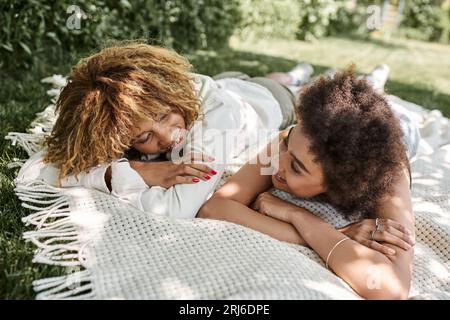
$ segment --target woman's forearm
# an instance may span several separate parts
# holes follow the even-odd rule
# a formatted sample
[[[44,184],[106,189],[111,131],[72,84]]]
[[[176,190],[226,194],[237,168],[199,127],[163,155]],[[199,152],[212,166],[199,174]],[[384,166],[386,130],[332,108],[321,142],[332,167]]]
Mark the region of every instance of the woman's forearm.
[[[360,244],[350,239],[343,242],[334,249],[329,259],[329,267],[340,277],[346,282],[361,296],[368,299],[401,299],[407,297],[409,289],[409,283],[405,283],[404,278],[398,271],[393,264],[385,255]],[[325,262],[331,250],[337,242],[344,238],[344,235],[322,220],[303,209],[299,208],[291,214],[291,222],[303,238],[310,246],[313,250],[321,256]]]
[[[307,244],[292,224],[261,214],[236,201],[224,198],[217,197],[213,197],[201,208],[197,216],[199,218],[203,218],[223,220],[239,224],[268,235],[278,240],[307,246]]]
[[[402,173],[393,186],[393,194],[384,198],[380,203],[375,212],[378,217],[384,217],[396,220],[408,229],[414,237],[415,230],[414,225],[413,207],[411,198],[409,174],[406,168],[405,168]]]

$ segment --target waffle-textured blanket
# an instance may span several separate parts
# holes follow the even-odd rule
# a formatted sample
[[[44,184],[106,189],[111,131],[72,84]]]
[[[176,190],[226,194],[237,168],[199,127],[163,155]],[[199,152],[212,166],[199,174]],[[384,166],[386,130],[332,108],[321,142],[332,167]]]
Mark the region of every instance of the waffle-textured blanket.
[[[35,280],[34,285],[38,299],[314,299],[361,299],[358,295],[338,277],[324,267],[322,260],[311,249],[282,242],[260,233],[232,223],[206,219],[179,220],[140,211],[107,194],[82,188],[55,188],[36,181],[24,183],[16,180],[16,192],[24,205],[36,211],[22,220],[32,228],[23,237],[37,245],[34,262],[66,266],[69,272],[64,276]],[[417,232],[411,299],[450,299],[450,122],[437,111],[430,111],[394,97],[390,97],[412,112],[421,126],[422,139],[418,158],[413,163],[413,187],[412,192]],[[52,105],[32,124],[33,130],[27,134],[12,133],[7,137],[22,146],[31,154],[40,149],[40,140],[53,121]],[[337,218],[334,208],[324,203],[294,199],[287,194],[274,190],[277,196],[305,207],[336,226],[340,226],[349,222]]]

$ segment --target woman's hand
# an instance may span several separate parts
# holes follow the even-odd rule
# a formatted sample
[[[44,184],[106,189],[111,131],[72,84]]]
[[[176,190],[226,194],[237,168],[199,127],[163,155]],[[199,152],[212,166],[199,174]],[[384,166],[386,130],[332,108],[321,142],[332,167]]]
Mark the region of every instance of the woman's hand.
[[[366,219],[352,224],[338,230],[350,238],[365,246],[380,252],[386,255],[395,255],[395,250],[378,242],[382,242],[396,246],[404,250],[409,250],[415,243],[410,231],[401,224],[393,220],[379,218],[377,219]],[[376,223],[378,223],[378,230],[376,224]]]
[[[182,158],[184,163],[176,164],[171,161],[153,162],[130,161],[130,166],[139,173],[146,183],[150,186],[160,186],[165,188],[169,188],[177,184],[194,184],[200,182],[200,180],[207,181],[211,179],[211,175],[215,175],[218,173],[202,162],[207,161],[212,161],[215,159],[202,154],[192,153]]]
[[[291,218],[294,211],[300,207],[298,207],[292,204],[278,198],[274,196],[268,192],[264,192],[259,194],[252,206],[253,209],[263,214],[285,222],[291,222]]]
[[[376,229],[376,219],[365,219],[337,230],[363,245],[386,255],[393,255],[396,253],[394,249],[380,243],[382,242],[396,246],[404,250],[409,250],[415,243],[410,231],[399,223],[393,220],[378,218],[378,229],[374,234],[374,238],[372,241],[372,234]],[[259,195],[253,204],[253,209],[261,213],[283,221],[291,223],[293,214],[298,207],[280,199],[265,191]]]

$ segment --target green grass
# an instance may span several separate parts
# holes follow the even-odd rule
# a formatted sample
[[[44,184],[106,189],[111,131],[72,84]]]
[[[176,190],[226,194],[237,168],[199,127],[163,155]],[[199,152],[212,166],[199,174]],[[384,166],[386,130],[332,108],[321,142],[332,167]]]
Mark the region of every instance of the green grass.
[[[353,62],[356,64],[358,72],[367,73],[378,63],[387,63],[391,68],[391,76],[387,86],[388,92],[431,109],[441,109],[445,115],[450,116],[450,78],[448,72],[450,68],[450,46],[441,45],[402,40],[390,41],[329,38],[312,43],[297,41],[267,40],[251,43],[232,39],[231,48],[220,52],[210,51],[199,51],[188,55],[197,72],[212,75],[227,70],[240,70],[252,76],[261,75],[275,71],[287,71],[300,60],[311,62],[318,74],[328,68],[342,68]],[[26,154],[17,148],[10,146],[9,141],[0,140],[0,299],[29,299],[35,297],[30,283],[35,279],[62,274],[65,270],[61,268],[32,263],[34,246],[22,240],[21,235],[27,229],[20,219],[30,212],[21,207],[13,192],[13,180],[17,170],[7,168],[7,164],[14,158],[24,158]],[[10,131],[25,131],[37,112],[45,108],[50,101],[45,92],[48,88],[40,83],[40,79],[54,73],[67,73],[71,64],[81,55],[73,54],[67,57],[63,56],[54,57],[31,70],[0,73],[0,137],[4,136]]]
[[[287,70],[299,60],[307,61],[313,65],[317,74],[328,68],[344,68],[350,64],[355,62],[358,72],[368,73],[377,65],[383,63],[388,64],[391,69],[390,77],[386,87],[387,92],[421,105],[430,109],[441,109],[446,116],[450,118],[450,46],[407,40],[382,40],[376,39],[368,40],[333,38],[328,38],[312,43],[300,41],[266,40],[255,42],[244,42],[237,39],[231,39],[232,46],[235,50],[251,52],[256,56],[263,54],[262,60],[252,61],[251,56],[241,61],[237,55],[237,60],[232,63],[237,67],[241,66],[246,69],[262,74],[273,70],[275,66],[281,70]],[[280,57],[280,61],[274,64],[270,63],[276,57]],[[270,56],[270,60],[265,60],[266,55]]]
[[[28,71],[2,73],[0,80],[0,169],[0,298],[7,299],[22,299],[33,298],[34,294],[30,284],[34,279],[61,274],[62,268],[53,267],[31,263],[33,255],[34,246],[22,240],[21,235],[26,229],[20,219],[30,212],[22,208],[13,191],[14,187],[13,182],[17,170],[7,168],[7,164],[14,158],[24,159],[27,155],[21,149],[11,146],[9,141],[2,139],[10,131],[24,132],[34,117],[36,112],[40,111],[51,102],[46,94],[46,87],[40,83],[40,79],[54,73],[67,72],[69,67],[63,68],[57,64],[47,63]]]

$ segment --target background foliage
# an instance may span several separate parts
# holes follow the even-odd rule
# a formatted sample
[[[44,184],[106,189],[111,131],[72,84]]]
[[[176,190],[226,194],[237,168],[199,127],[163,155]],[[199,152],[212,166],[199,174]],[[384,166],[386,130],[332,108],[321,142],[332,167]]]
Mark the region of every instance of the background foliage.
[[[223,46],[240,23],[239,0],[137,0],[133,1],[121,0],[78,0],[75,4],[83,10],[79,29],[67,28],[67,20],[77,13],[67,10],[71,4],[64,1],[42,0],[8,0],[0,2],[0,67],[28,67],[42,58],[41,54],[56,56],[68,52],[92,50],[111,38],[115,40],[144,38],[155,44],[162,44],[173,47],[181,51],[202,48]]]
[[[241,24],[236,27],[236,34],[243,38],[272,38],[295,39],[298,28],[299,19],[301,12],[300,0],[280,0],[276,1],[270,0],[240,0],[240,9],[242,17]]]
[[[448,35],[450,12],[450,1],[432,0],[415,0],[409,2],[405,8],[405,16],[403,22],[403,28],[400,33],[409,38],[414,38],[419,40],[432,41],[437,41],[448,42]]]
[[[231,35],[235,34],[243,38],[264,38],[268,37],[286,39],[313,40],[327,36],[353,34],[366,37],[371,30],[367,29],[365,22],[368,16],[367,7],[372,4],[383,4],[381,0],[235,0],[89,0],[79,0],[75,2],[83,11],[79,29],[71,29],[67,27],[67,21],[76,14],[67,10],[71,4],[65,1],[43,0],[8,0],[0,2],[0,68],[13,69],[20,67],[28,68],[45,56],[60,60],[65,55],[93,50],[106,41],[112,39],[117,40],[143,38],[152,43],[173,47],[182,52],[188,52],[195,49],[213,49],[226,46]],[[450,31],[450,0],[408,0],[405,7],[401,27],[397,33],[401,36],[423,40],[448,42]],[[394,0],[390,2],[397,5],[399,0]]]

